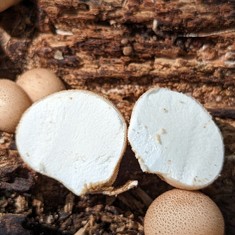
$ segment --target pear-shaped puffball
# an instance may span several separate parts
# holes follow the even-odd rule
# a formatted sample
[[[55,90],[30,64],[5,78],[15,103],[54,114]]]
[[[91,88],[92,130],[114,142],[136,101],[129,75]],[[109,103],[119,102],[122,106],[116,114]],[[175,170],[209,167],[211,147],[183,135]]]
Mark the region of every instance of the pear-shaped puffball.
[[[4,79],[0,79],[0,130],[5,132],[14,133],[17,125],[24,111],[30,106],[32,102],[31,101],[25,92],[14,82],[10,80]]]
[[[12,6],[17,4],[22,0],[0,0],[0,12],[2,12]]]
[[[16,82],[19,86],[21,86],[23,90],[27,93],[31,100],[34,102],[56,92],[60,91],[65,90],[65,87],[62,81],[51,71],[47,69],[43,68],[37,68],[35,69],[29,70],[24,73],[20,75]]]
[[[199,192],[187,191],[174,189],[164,193],[155,199],[150,206],[147,211],[144,221],[144,229],[145,235],[171,235],[175,234],[180,235],[224,235],[224,220],[222,215],[219,209],[215,203],[207,196]]]

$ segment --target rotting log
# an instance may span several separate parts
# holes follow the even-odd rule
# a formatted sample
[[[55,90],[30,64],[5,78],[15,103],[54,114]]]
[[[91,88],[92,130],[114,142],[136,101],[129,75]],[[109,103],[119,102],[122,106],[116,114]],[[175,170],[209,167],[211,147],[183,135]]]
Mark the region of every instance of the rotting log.
[[[143,92],[154,86],[166,87],[192,95],[206,107],[220,127],[224,138],[226,154],[225,165],[221,175],[216,182],[204,191],[216,201],[225,216],[226,226],[226,235],[235,234],[234,210],[235,206],[234,194],[235,190],[235,74],[235,1],[213,0],[208,1],[198,0],[159,1],[151,0],[102,0],[44,0],[32,1],[28,0],[0,14],[0,76],[13,79],[21,72],[34,67],[46,67],[55,71],[60,78],[64,80],[68,88],[92,90],[112,100],[124,115],[128,123],[134,103]],[[170,187],[159,180],[157,176],[142,174],[132,152],[128,147],[122,163],[117,185],[129,179],[138,179],[140,183],[139,188],[123,194],[117,198],[92,195],[80,198],[74,196],[58,183],[46,177],[34,174],[23,165],[16,151],[13,137],[2,133],[0,140],[0,172],[1,212],[13,213],[19,199],[24,201],[20,214],[30,213],[25,220],[27,229],[37,229],[41,232],[55,233],[64,232],[70,234],[80,230],[91,234],[95,231],[102,231],[108,223],[114,234],[120,226],[127,235],[129,230],[143,234],[143,216],[151,200]],[[135,226],[130,228],[126,226],[127,222]],[[55,225],[59,230],[54,230]],[[106,215],[101,217],[102,212]]]
[[[25,62],[25,58],[27,57],[27,53],[28,47],[37,31],[37,10],[35,5],[31,2],[27,2],[27,4],[22,3],[7,10],[1,13],[0,14],[0,77],[3,77],[13,79],[17,76],[16,75],[22,72]]]
[[[41,34],[35,38],[29,48],[25,70],[26,69],[37,67],[47,67],[53,70],[69,85],[73,88],[88,89],[95,91],[104,95],[111,99],[121,110],[129,118],[130,112],[126,114],[127,108],[130,111],[134,103],[141,93],[153,86],[165,86],[182,92],[189,93],[209,108],[219,108],[223,107],[227,109],[235,106],[235,61],[233,57],[235,54],[235,33],[224,34],[224,36],[210,36],[205,39],[199,38],[187,38],[186,40],[176,41],[171,38],[166,38],[160,39],[150,33],[149,38],[141,32],[137,32],[131,36],[122,36],[130,30],[124,26],[119,28],[103,26],[94,26],[86,29],[78,29],[71,35]],[[125,55],[126,49],[129,49],[129,54]]]
[[[187,1],[179,0],[168,1],[162,0],[114,0],[112,1],[108,0],[100,1],[92,0],[88,1],[58,0],[38,0],[38,6],[45,11],[55,29],[64,29],[62,30],[78,28],[81,24],[106,22],[108,24],[141,24],[158,31],[160,35],[164,32],[175,34],[179,33],[185,35],[192,33],[195,37],[197,34],[204,35],[221,33],[224,31],[234,31],[235,17],[234,1],[226,1],[214,0],[210,1],[196,0],[191,0]]]

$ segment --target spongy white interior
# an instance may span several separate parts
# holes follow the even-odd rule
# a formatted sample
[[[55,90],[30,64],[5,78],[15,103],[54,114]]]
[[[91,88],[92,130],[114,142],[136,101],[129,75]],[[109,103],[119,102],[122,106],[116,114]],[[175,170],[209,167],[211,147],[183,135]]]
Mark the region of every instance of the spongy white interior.
[[[79,195],[92,185],[94,185],[108,181],[111,177],[121,157],[126,144],[126,125],[121,115],[112,104],[103,98],[91,92],[74,90],[58,92],[36,103],[29,108],[23,116],[17,129],[16,140],[18,150],[22,158],[30,167],[36,171],[53,178],[59,181],[76,194]]]
[[[131,119],[128,134],[128,138],[132,147],[135,152],[140,164],[142,170],[148,172],[160,174],[170,183],[174,186],[179,186],[183,188],[194,189],[205,187],[217,178],[222,168],[224,156],[224,150],[223,141],[219,130],[206,110],[194,99],[181,93],[163,89],[154,89],[147,92],[139,98],[134,108]]]

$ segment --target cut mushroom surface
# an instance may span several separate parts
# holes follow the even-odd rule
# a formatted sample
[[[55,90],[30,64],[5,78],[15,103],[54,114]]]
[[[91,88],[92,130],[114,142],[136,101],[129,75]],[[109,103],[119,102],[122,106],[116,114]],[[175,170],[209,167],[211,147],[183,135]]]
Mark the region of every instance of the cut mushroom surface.
[[[156,88],[148,91],[141,96],[134,107],[131,118],[128,133],[128,138],[143,171],[157,174],[167,182],[173,186],[180,188],[193,190],[202,188],[207,186],[217,178],[222,168],[224,159],[224,147],[222,137],[220,132],[209,113],[204,108],[204,107],[193,98],[183,94],[163,88]]]
[[[17,128],[16,139],[17,147],[20,154],[23,159],[30,167],[36,171],[53,178],[59,181],[74,193],[78,195],[91,192],[112,184],[115,179],[122,156],[126,146],[126,134],[127,128],[124,119],[112,103],[100,96],[91,92],[78,90],[69,90],[53,94],[33,104],[23,116]]]

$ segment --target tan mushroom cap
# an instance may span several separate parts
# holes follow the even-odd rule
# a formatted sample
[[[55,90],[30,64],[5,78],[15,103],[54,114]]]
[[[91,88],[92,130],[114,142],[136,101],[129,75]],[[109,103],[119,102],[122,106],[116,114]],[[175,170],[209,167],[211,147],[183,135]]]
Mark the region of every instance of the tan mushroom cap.
[[[13,133],[24,111],[31,105],[31,101],[25,92],[15,83],[9,80],[5,79],[0,79],[0,130],[6,132]]]
[[[0,12],[1,12],[14,5],[20,2],[22,0],[0,0]]]
[[[43,68],[37,68],[25,72],[17,79],[16,83],[24,89],[25,91],[33,102],[34,102],[42,98],[59,91],[64,90],[65,90],[65,87],[62,81],[51,71],[47,69]]]
[[[144,227],[145,235],[159,235],[157,234],[166,235],[171,235],[175,234],[184,235],[224,235],[224,220],[222,215],[219,209],[215,203],[207,196],[199,192],[186,191],[177,189],[173,189],[164,193],[155,199],[148,209],[145,218],[144,223]]]

